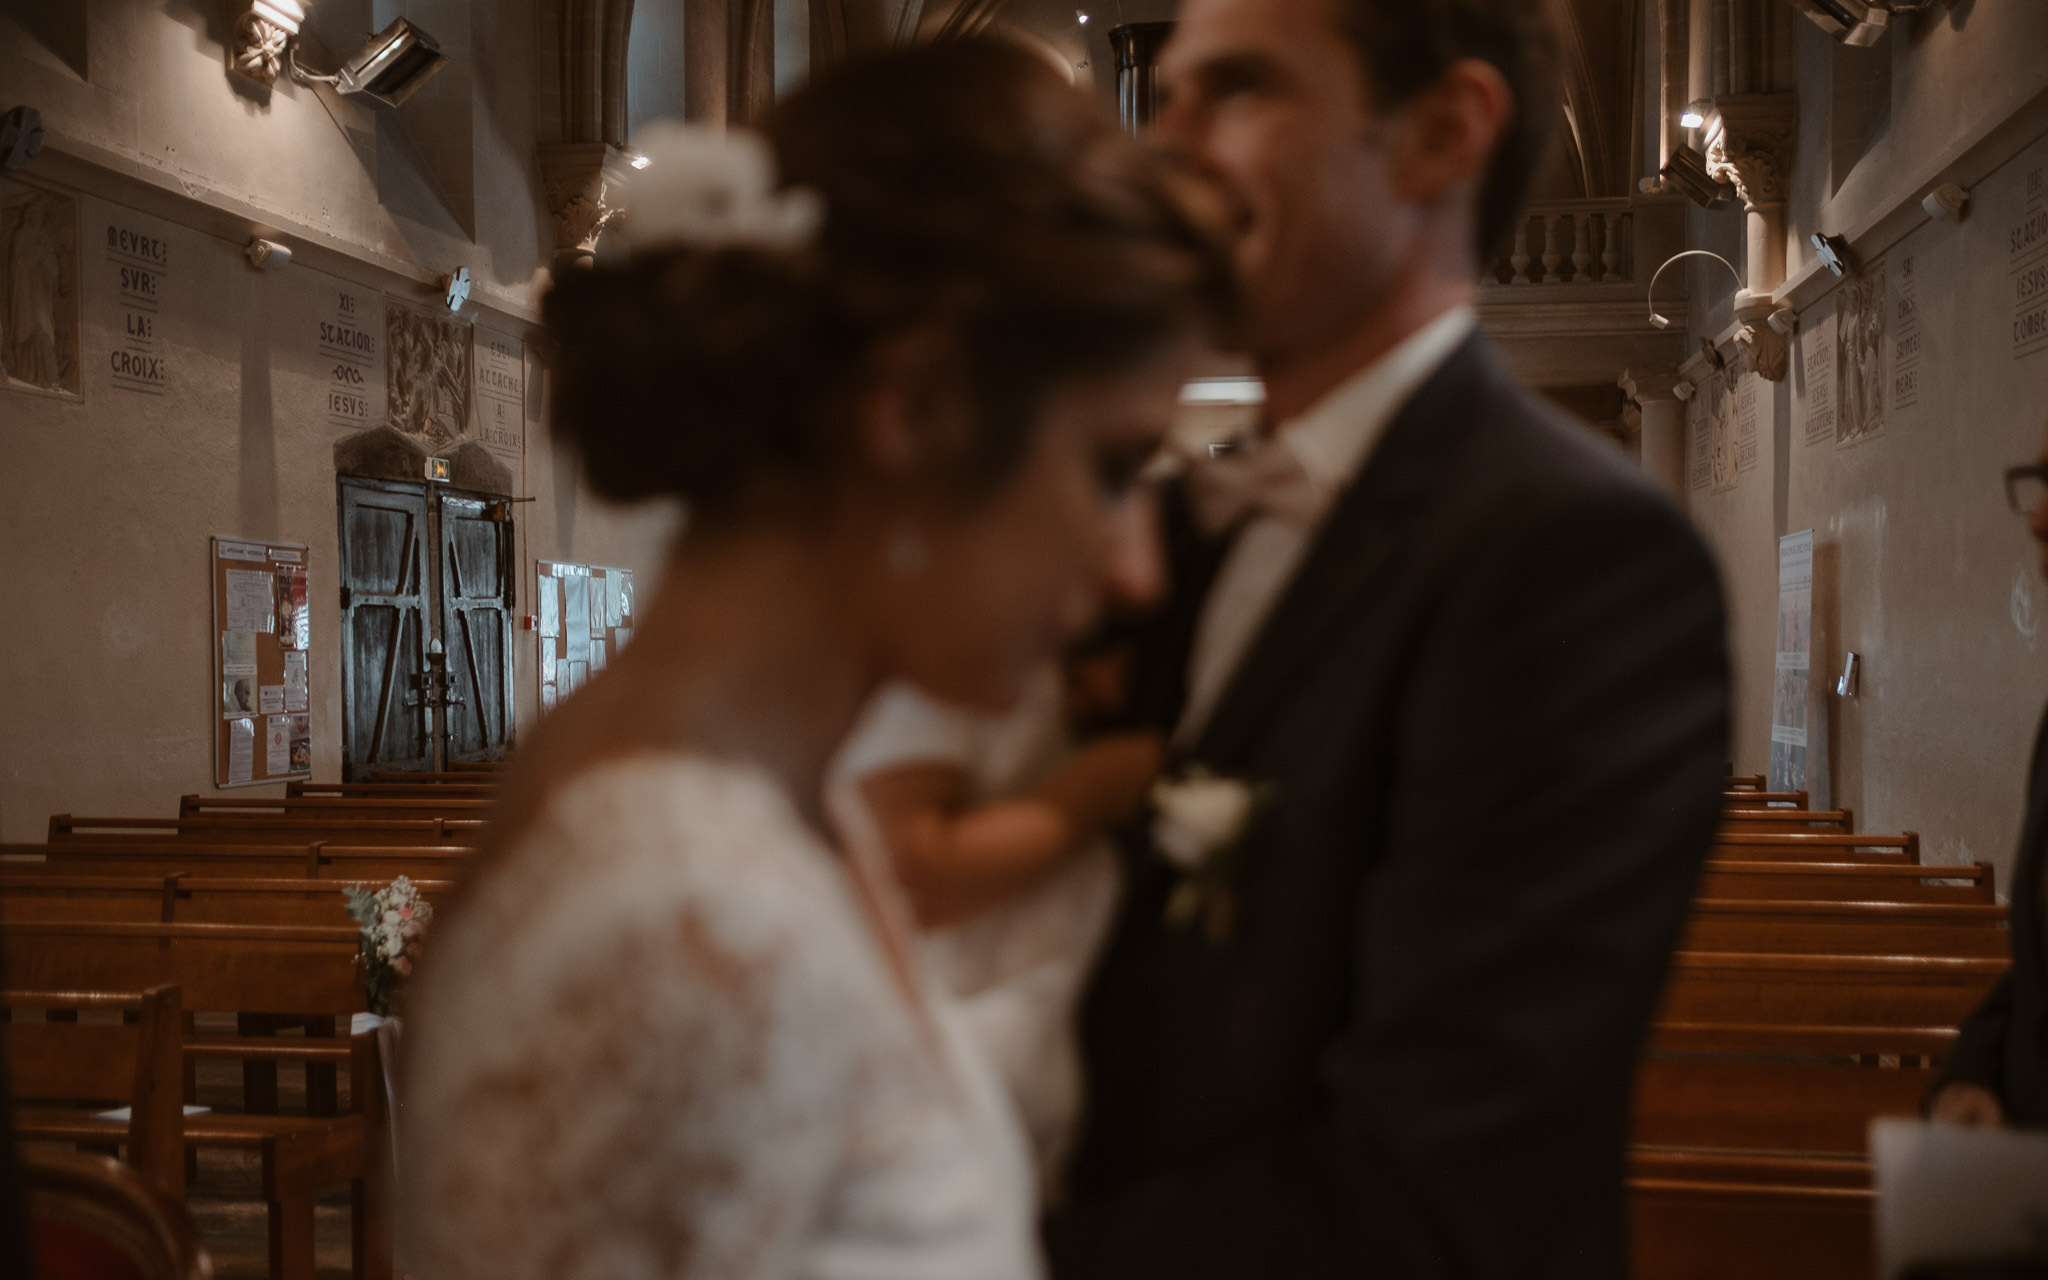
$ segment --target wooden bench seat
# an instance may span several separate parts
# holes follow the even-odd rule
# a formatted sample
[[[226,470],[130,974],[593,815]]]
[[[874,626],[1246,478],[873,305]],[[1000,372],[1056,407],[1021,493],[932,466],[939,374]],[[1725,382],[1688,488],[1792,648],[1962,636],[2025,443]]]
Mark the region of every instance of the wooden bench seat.
[[[173,873],[160,877],[133,877],[0,874],[0,921],[35,920],[214,923],[348,926],[342,883],[306,878],[221,879]],[[444,881],[414,881],[415,887],[429,902],[446,894],[453,886]]]
[[[317,842],[299,845],[211,844],[195,840],[189,842],[103,841],[54,841],[46,844],[0,844],[0,874],[16,877],[52,875],[59,876],[160,877],[175,873],[219,879],[269,879],[304,878],[353,883],[387,882],[401,875],[421,881],[454,881],[473,854],[468,846],[363,846]]]
[[[1993,870],[1987,863],[1970,866],[1933,866],[1852,862],[1738,861],[1715,859],[1706,864],[1698,892],[1702,898],[1766,900],[1955,903],[1995,903]]]
[[[375,819],[354,820],[262,816],[173,819],[82,817],[66,814],[50,818],[48,841],[79,840],[96,842],[125,841],[153,843],[176,839],[218,844],[304,845],[323,842],[361,846],[422,846],[473,845],[481,836],[485,823],[473,818]]]
[[[1797,831],[1724,831],[1717,834],[1710,849],[1710,861],[1865,861],[1883,863],[1920,863],[1921,847],[1918,834],[1876,835],[1831,831],[1805,830]]]
[[[1794,954],[1957,956],[2009,958],[2010,943],[2005,908],[1988,904],[1732,900],[1703,899],[1694,901],[1682,944],[1683,950]]]

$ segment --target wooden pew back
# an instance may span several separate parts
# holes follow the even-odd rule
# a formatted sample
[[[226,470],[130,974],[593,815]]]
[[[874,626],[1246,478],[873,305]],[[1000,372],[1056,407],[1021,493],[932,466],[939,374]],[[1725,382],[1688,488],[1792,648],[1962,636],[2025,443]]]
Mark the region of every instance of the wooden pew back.
[[[1921,847],[1918,834],[1872,835],[1808,829],[1772,832],[1724,830],[1716,834],[1709,856],[1715,860],[1760,861],[1769,860],[1846,862],[1920,863]]]
[[[224,879],[173,873],[160,877],[67,876],[63,875],[21,876],[0,874],[0,923],[25,920],[349,926],[343,882],[317,879]],[[415,886],[429,902],[445,896],[453,887],[445,881],[414,881]]]
[[[237,818],[167,819],[83,817],[61,813],[50,818],[48,841],[86,840],[101,843],[124,841],[152,843],[168,840],[187,840],[216,844],[305,845],[322,842],[356,846],[475,845],[486,825],[480,820],[447,818],[363,820],[252,816]]]
[[[168,1193],[182,1198],[184,1184],[182,1016],[179,987],[160,983],[135,991],[91,991],[76,987],[38,990],[26,987],[0,993],[0,1008],[76,1012],[88,1009],[124,1014],[123,1023],[73,1021],[10,1021],[5,1036],[9,1078],[23,1136],[34,1138],[39,1128],[59,1119],[69,1126],[93,1122],[97,1112],[126,1105],[130,1110],[126,1122],[100,1122],[109,1135],[127,1143],[131,1162]]]
[[[420,881],[448,881],[458,878],[474,852],[467,845],[391,846],[335,844],[271,845],[225,843],[70,840],[41,844],[0,844],[0,872],[10,876],[73,876],[160,877],[176,873],[219,879],[269,879],[304,878],[355,883],[387,882],[401,875]]]
[[[1732,861],[1715,859],[1707,863],[1698,892],[1703,898],[1815,901],[1994,903],[1993,869],[1986,863],[1969,867],[1947,866],[1891,865],[1859,862]]]
[[[450,795],[435,794],[422,797],[343,797],[327,796],[264,798],[182,796],[178,817],[182,819],[299,819],[349,823],[382,820],[483,819],[492,805],[488,798],[468,798],[459,793]]]
[[[1695,900],[1681,947],[1687,951],[1793,954],[1944,956],[2009,958],[2010,944],[2005,908],[1992,904],[1939,904],[1874,902],[1727,900]]]
[[[0,965],[12,983],[37,990],[135,990],[162,983],[176,983],[188,1010],[287,1015],[351,1015],[366,1008],[356,961],[358,933],[355,927],[21,921],[0,930]]]

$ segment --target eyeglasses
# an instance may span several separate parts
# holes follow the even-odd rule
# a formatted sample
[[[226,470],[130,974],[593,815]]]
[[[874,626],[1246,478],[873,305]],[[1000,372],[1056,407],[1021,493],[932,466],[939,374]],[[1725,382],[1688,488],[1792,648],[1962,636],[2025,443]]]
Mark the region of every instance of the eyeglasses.
[[[2009,504],[2015,514],[2030,518],[2040,507],[2044,499],[2048,497],[2048,462],[2012,467],[2006,471],[2005,486]]]

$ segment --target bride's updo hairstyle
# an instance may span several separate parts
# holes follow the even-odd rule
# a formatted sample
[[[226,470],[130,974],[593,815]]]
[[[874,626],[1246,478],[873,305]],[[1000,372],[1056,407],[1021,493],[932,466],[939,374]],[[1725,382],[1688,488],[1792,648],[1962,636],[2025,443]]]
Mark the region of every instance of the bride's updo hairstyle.
[[[966,42],[914,48],[827,69],[778,108],[765,127],[785,189],[810,191],[824,210],[816,235],[790,248],[637,243],[623,258],[562,275],[543,307],[554,345],[554,428],[577,445],[594,488],[617,500],[676,495],[715,518],[771,480],[825,491],[852,459],[846,409],[870,354],[887,339],[930,330],[949,340],[974,422],[950,453],[963,498],[996,486],[1024,456],[1048,391],[1068,379],[1107,375],[1139,365],[1173,340],[1222,326],[1232,299],[1228,262],[1185,182],[1031,52],[1003,44]]]

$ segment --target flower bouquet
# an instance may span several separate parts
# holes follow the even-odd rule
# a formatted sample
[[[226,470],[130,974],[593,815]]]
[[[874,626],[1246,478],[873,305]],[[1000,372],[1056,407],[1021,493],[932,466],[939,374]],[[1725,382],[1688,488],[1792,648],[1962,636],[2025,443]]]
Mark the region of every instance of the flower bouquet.
[[[366,992],[371,1012],[380,1016],[390,1016],[398,988],[411,973],[419,955],[421,941],[433,915],[431,905],[422,898],[408,878],[400,876],[382,889],[373,890],[361,883],[344,888],[349,916],[360,925],[359,961],[364,973]]]

